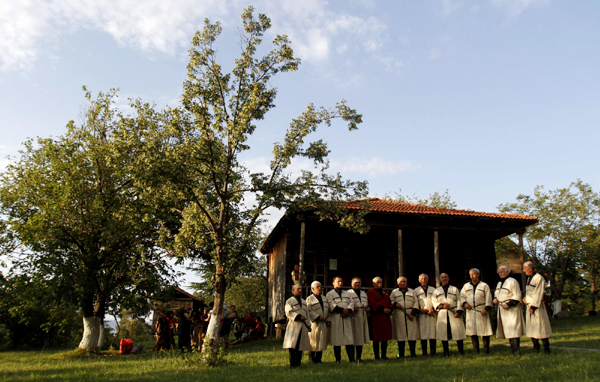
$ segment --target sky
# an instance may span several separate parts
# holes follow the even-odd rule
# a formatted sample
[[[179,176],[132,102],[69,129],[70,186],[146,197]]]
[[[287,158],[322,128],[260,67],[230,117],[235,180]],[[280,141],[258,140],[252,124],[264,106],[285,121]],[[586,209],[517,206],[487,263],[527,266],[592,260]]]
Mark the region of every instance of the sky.
[[[260,124],[250,143],[253,149],[244,158],[249,167],[260,169],[268,163],[273,143],[281,140],[291,120],[302,112],[310,102],[327,108],[344,99],[364,116],[358,131],[348,132],[340,122],[317,133],[329,144],[332,169],[353,180],[367,180],[372,197],[401,194],[423,196],[447,190],[459,208],[495,213],[499,204],[514,201],[518,194],[531,194],[538,184],[549,190],[566,187],[578,178],[599,191],[600,90],[600,2],[545,0],[316,1],[253,1],[256,12],[269,15],[273,25],[264,40],[262,53],[266,52],[276,34],[287,34],[302,64],[297,72],[280,74],[270,82],[278,89],[277,105]],[[70,119],[78,122],[84,103],[83,84],[93,93],[120,88],[118,105],[127,111],[127,98],[138,98],[161,107],[179,105],[191,39],[207,18],[222,23],[223,31],[216,44],[221,65],[230,71],[239,52],[240,15],[249,2],[216,0],[141,1],[63,0],[0,0],[0,172],[28,137],[62,136]],[[181,281],[184,286],[197,278],[189,272]],[[281,214],[274,211],[268,223],[271,228]],[[298,163],[295,168],[305,168],[307,163]]]

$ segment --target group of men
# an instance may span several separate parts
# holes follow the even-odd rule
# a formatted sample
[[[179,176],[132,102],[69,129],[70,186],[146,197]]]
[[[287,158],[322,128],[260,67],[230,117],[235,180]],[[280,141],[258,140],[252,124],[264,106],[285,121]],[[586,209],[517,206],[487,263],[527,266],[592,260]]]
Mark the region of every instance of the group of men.
[[[437,340],[441,341],[445,357],[450,355],[449,340],[456,341],[459,354],[464,354],[463,340],[470,335],[475,353],[480,354],[479,336],[483,337],[483,354],[489,354],[490,337],[493,333],[490,317],[493,307],[497,305],[497,339],[509,338],[513,356],[520,354],[520,337],[525,334],[532,339],[535,353],[540,351],[540,338],[546,353],[550,352],[549,342],[552,332],[547,313],[542,302],[544,294],[545,278],[534,270],[533,263],[527,262],[522,266],[527,278],[524,298],[516,280],[509,276],[510,270],[505,265],[498,268],[500,278],[493,296],[488,285],[480,279],[480,271],[474,268],[469,271],[470,281],[460,289],[451,285],[449,276],[445,272],[440,275],[441,286],[437,288],[430,286],[427,274],[419,275],[419,287],[414,289],[408,288],[408,280],[404,277],[397,278],[398,288],[389,293],[382,288],[382,279],[378,277],[373,278],[373,288],[366,293],[362,289],[361,278],[352,278],[350,290],[342,290],[343,282],[340,276],[333,279],[333,289],[323,296],[321,283],[315,280],[311,285],[312,293],[305,301],[302,297],[302,287],[298,284],[293,285],[291,298],[286,301],[285,311],[288,321],[283,347],[289,350],[290,367],[300,367],[303,351],[309,351],[310,363],[321,363],[323,352],[329,344],[333,346],[335,361],[341,363],[341,347],[345,346],[349,362],[361,362],[363,346],[372,340],[375,360],[387,359],[387,342],[393,338],[397,341],[399,358],[404,357],[407,341],[411,358],[416,356],[416,343],[420,339],[423,355],[431,354],[436,355]],[[368,314],[371,318],[372,338],[369,331]],[[523,303],[526,310],[523,323]]]

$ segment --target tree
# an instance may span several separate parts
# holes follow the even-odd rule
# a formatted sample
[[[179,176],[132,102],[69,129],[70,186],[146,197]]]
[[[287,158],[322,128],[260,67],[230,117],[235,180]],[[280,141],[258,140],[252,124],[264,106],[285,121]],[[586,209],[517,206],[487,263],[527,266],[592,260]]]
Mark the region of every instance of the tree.
[[[158,135],[150,132],[146,141],[153,149],[143,150],[156,165],[154,174],[147,174],[158,194],[176,195],[182,204],[176,209],[182,221],[176,230],[164,230],[164,243],[172,253],[193,259],[215,287],[215,308],[206,334],[214,341],[205,341],[205,351],[215,352],[218,344],[218,318],[222,313],[227,287],[240,274],[248,269],[261,238],[259,227],[268,208],[287,208],[291,211],[315,208],[322,217],[337,219],[343,226],[357,230],[367,230],[366,224],[343,209],[342,201],[366,197],[366,183],[346,181],[338,174],[328,175],[328,147],[322,140],[306,142],[308,136],[322,125],[331,125],[333,120],[338,118],[346,122],[349,130],[355,130],[362,117],[343,101],[331,109],[318,108],[310,104],[303,113],[292,121],[282,141],[274,143],[269,173],[254,172],[246,168],[240,157],[250,149],[248,138],[258,130],[257,123],[273,108],[277,90],[269,83],[277,73],[296,71],[300,62],[293,54],[288,38],[284,35],[275,37],[272,49],[262,57],[256,57],[264,35],[271,25],[270,19],[262,13],[256,19],[251,6],[242,13],[241,53],[231,73],[224,73],[216,58],[216,50],[213,46],[222,29],[220,24],[206,20],[203,31],[197,32],[192,41],[187,79],[184,83],[181,107],[170,110],[161,122],[162,138],[152,141]],[[315,167],[314,172],[304,171],[298,176],[291,174],[289,167],[295,157],[311,159]],[[264,148],[257,148],[263,156]]]
[[[527,230],[523,237],[526,254],[550,283],[551,288],[554,299],[554,313],[562,310],[561,300],[566,281],[576,276],[578,263],[581,259],[583,241],[588,227],[598,227],[600,199],[598,195],[594,193],[589,185],[578,180],[565,188],[546,192],[542,186],[536,186],[533,196],[521,195],[517,196],[517,202],[504,204],[499,206],[500,211],[510,213],[526,214],[538,217],[539,222]]]
[[[431,194],[426,198],[417,197],[416,193],[411,196],[403,195],[401,194],[402,190],[400,189],[393,197],[389,195],[384,196],[385,199],[406,203],[433,207],[440,208],[455,209],[457,206],[456,202],[453,201],[449,193],[449,190],[447,190],[443,193],[435,192]]]
[[[103,326],[102,321],[108,304],[114,302],[127,304],[133,296],[147,294],[170,279],[170,268],[163,258],[163,251],[155,246],[162,221],[169,221],[163,214],[163,204],[147,197],[145,188],[137,187],[135,173],[144,170],[147,164],[141,163],[136,154],[139,149],[139,130],[144,128],[144,121],[133,117],[125,117],[116,111],[113,104],[116,91],[111,91],[93,100],[89,92],[85,95],[90,104],[84,114],[80,126],[70,121],[65,135],[57,138],[40,138],[35,142],[30,139],[25,143],[19,159],[11,163],[0,177],[0,215],[4,223],[3,243],[19,243],[11,247],[11,259],[16,269],[43,278],[48,286],[79,306],[83,315],[84,333],[79,348],[89,350],[97,349]],[[137,103],[136,107],[143,109],[150,106]]]

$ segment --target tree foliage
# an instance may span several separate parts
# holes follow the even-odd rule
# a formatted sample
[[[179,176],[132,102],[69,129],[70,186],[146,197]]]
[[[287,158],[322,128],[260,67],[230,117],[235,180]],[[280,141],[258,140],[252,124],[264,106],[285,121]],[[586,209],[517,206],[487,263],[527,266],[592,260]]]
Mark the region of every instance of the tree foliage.
[[[420,197],[415,193],[411,196],[407,195],[403,195],[401,189],[399,189],[394,196],[386,195],[383,197],[386,199],[405,203],[428,206],[432,207],[441,208],[455,209],[457,207],[457,203],[453,201],[449,193],[447,188],[443,194],[437,191],[430,194],[428,197],[424,198]]]
[[[524,248],[528,257],[535,263],[537,268],[550,283],[553,296],[555,300],[561,300],[567,280],[575,280],[578,275],[581,263],[585,262],[588,254],[598,253],[598,248],[593,245],[598,243],[590,236],[590,232],[595,232],[598,228],[600,198],[589,185],[578,180],[565,188],[550,191],[546,191],[542,185],[535,188],[533,195],[518,195],[517,202],[500,205],[499,210],[503,212],[532,215],[538,217],[539,221],[536,225],[530,227],[524,235]]]
[[[20,157],[12,162],[0,177],[0,213],[3,219],[5,248],[11,247],[11,260],[15,268],[28,273],[40,275],[49,288],[60,293],[63,298],[77,304],[84,318],[96,317],[95,329],[103,318],[109,303],[143,303],[148,300],[133,297],[144,296],[159,287],[169,278],[170,268],[162,257],[162,252],[155,244],[162,221],[167,221],[160,208],[163,204],[147,197],[146,190],[136,184],[136,174],[145,168],[136,154],[140,145],[139,130],[144,128],[144,121],[135,117],[126,117],[117,112],[113,106],[116,90],[93,99],[86,91],[89,106],[85,111],[80,125],[69,121],[66,134],[57,138],[42,138],[26,141]],[[82,348],[96,348],[97,339],[88,339]],[[140,109],[148,106],[137,104]]]
[[[301,60],[294,57],[289,39],[284,35],[275,36],[271,50],[261,57],[257,53],[271,22],[264,14],[255,15],[251,6],[242,13],[241,54],[230,73],[225,73],[217,60],[216,41],[222,30],[220,23],[205,22],[204,29],[196,34],[192,41],[187,79],[184,83],[181,107],[171,109],[163,115],[158,129],[163,135],[149,134],[144,155],[152,159],[156,170],[147,180],[160,195],[171,195],[180,203],[176,210],[181,223],[173,229],[163,229],[163,242],[173,254],[193,259],[215,286],[215,318],[221,314],[226,288],[236,277],[252,268],[252,259],[261,239],[260,228],[266,209],[273,208],[296,210],[316,209],[322,216],[338,220],[342,225],[355,230],[366,230],[368,226],[347,213],[338,202],[366,197],[366,183],[346,181],[338,174],[329,174],[328,147],[322,140],[309,141],[309,137],[322,125],[330,126],[336,118],[344,121],[350,131],[356,129],[363,117],[343,101],[330,109],[309,105],[301,115],[293,119],[282,139],[274,144],[268,172],[253,171],[240,159],[242,155],[249,157],[249,137],[259,129],[258,124],[275,105],[277,90],[270,84],[275,75],[297,70]],[[297,177],[291,173],[290,166],[295,158],[306,158],[314,164],[315,171],[302,171]],[[212,319],[208,331],[211,338],[218,339],[217,321]],[[260,154],[264,155],[264,148],[260,148]]]

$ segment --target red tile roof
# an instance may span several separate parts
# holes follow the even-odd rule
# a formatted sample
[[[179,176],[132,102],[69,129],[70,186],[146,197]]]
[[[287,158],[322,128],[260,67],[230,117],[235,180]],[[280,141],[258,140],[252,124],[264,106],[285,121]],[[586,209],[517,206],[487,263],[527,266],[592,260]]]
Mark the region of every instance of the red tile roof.
[[[532,223],[539,221],[536,217],[524,215],[500,213],[492,213],[453,209],[442,208],[411,204],[395,201],[373,198],[368,200],[370,207],[370,211],[375,212],[383,212],[401,214],[423,214],[443,216],[457,216],[474,217],[502,219],[528,221]],[[352,210],[358,210],[363,209],[363,204],[365,201],[358,200],[352,201],[346,203],[346,208]]]

